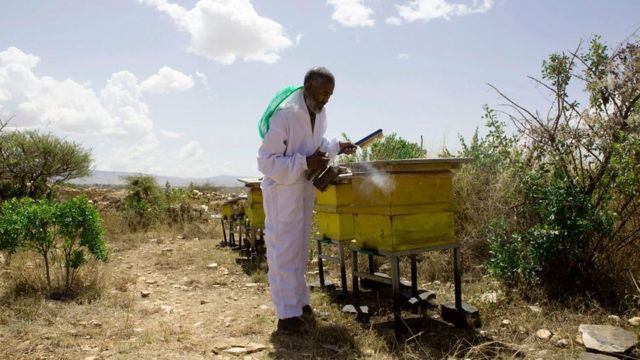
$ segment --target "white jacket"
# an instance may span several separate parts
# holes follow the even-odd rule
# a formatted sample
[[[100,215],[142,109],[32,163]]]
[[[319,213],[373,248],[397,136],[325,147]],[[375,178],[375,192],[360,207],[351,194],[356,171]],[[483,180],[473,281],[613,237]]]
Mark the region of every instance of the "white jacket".
[[[307,168],[306,157],[313,154],[318,147],[322,151],[328,153],[330,158],[334,158],[339,151],[339,142],[335,140],[329,141],[324,136],[327,126],[325,108],[316,116],[315,125],[312,133],[309,113],[303,98],[303,89],[299,89],[288,97],[273,115],[270,121],[270,128],[265,137],[258,153],[258,169],[265,175],[262,185],[263,189],[277,185],[286,185],[306,181],[304,173]]]

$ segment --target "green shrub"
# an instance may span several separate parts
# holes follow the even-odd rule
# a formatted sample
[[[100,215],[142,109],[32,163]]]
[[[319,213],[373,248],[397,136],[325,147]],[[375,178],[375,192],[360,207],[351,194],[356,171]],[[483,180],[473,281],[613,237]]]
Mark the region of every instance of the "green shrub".
[[[386,136],[381,140],[376,141],[369,148],[361,149],[358,153],[351,155],[341,155],[340,160],[341,163],[363,162],[369,161],[388,160],[422,158],[427,157],[427,152],[419,144],[408,141],[402,138],[393,132],[392,134]],[[344,133],[343,137],[347,140],[349,140]]]
[[[102,236],[102,229],[98,211],[88,200],[84,195],[60,203],[49,200],[35,200],[28,198],[10,200],[5,202],[0,211],[0,250],[14,253],[20,249],[28,249],[42,257],[44,265],[48,296],[69,297],[78,270],[87,262],[87,253],[99,261],[108,261],[108,250]],[[63,284],[53,284],[51,272],[58,263],[64,269]],[[59,292],[55,290],[61,288]]]
[[[134,175],[125,177],[127,194],[122,205],[129,227],[133,229],[146,229],[160,221],[162,219],[166,205],[163,192],[153,176],[143,175]]]
[[[627,268],[640,268],[639,258],[629,255],[636,253],[640,243],[640,153],[640,43],[631,40],[610,53],[597,37],[585,51],[568,54],[552,54],[543,64],[541,80],[534,80],[550,92],[554,100],[549,111],[531,111],[500,93],[515,111],[508,115],[517,129],[514,141],[496,141],[495,132],[471,142],[479,144],[494,144],[498,150],[490,146],[464,147],[463,154],[473,156],[490,180],[499,172],[506,174],[513,185],[505,205],[509,212],[496,211],[488,222],[487,233],[491,257],[486,265],[493,275],[509,283],[522,283],[529,290],[538,285],[550,295],[561,297],[576,294],[595,294],[601,300],[615,305],[627,295],[632,282],[615,274],[624,274]],[[567,89],[575,79],[582,81],[590,102],[584,106],[570,99]],[[514,145],[520,152],[513,152]]]

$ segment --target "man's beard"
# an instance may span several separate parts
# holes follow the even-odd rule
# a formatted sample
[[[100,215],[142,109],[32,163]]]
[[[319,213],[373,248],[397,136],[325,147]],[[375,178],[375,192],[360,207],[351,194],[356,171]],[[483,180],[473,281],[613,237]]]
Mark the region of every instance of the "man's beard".
[[[305,102],[307,106],[310,111],[316,114],[319,114],[322,110],[324,106],[323,104],[320,104],[316,102],[316,101],[309,97],[310,98],[305,98]]]

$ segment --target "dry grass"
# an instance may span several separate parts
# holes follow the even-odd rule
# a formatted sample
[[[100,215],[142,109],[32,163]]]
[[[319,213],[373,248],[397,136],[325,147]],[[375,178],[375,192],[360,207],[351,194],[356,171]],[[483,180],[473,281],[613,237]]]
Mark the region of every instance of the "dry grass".
[[[275,320],[264,269],[247,274],[235,261],[238,254],[227,248],[219,248],[220,230],[218,224],[206,223],[183,227],[162,225],[146,233],[124,233],[110,227],[118,224],[117,219],[106,220],[112,253],[111,262],[90,273],[101,273],[101,292],[92,301],[70,302],[53,301],[25,293],[17,298],[7,282],[15,273],[4,268],[0,284],[0,358],[83,358],[94,356],[100,358],[179,359],[222,358],[226,355],[215,348],[231,338],[265,344],[268,349],[248,355],[253,359],[309,359],[324,358],[347,359],[444,359],[448,358],[495,359],[537,358],[540,351],[547,351],[546,359],[574,359],[582,349],[574,340],[579,323],[610,323],[609,312],[593,303],[576,302],[569,307],[546,303],[532,304],[478,273],[464,279],[462,298],[480,308],[484,327],[478,331],[457,329],[441,321],[436,310],[428,311],[425,318],[403,312],[412,329],[410,333],[397,337],[392,328],[389,298],[372,292],[363,294],[374,315],[370,324],[360,324],[339,309],[350,301],[333,298],[322,292],[312,292],[312,303],[317,315],[317,322],[306,336],[288,336],[275,333]],[[439,302],[452,301],[451,253],[431,253],[420,260],[419,271],[420,287],[435,291]],[[543,327],[571,341],[567,349],[536,339],[535,331]],[[339,272],[335,264],[328,264],[328,279],[338,282]],[[498,294],[497,304],[485,303],[482,295],[493,290]],[[315,280],[316,263],[309,264],[309,281]],[[529,304],[542,307],[541,314],[530,311]],[[409,273],[407,264],[402,262],[401,270],[405,278]],[[141,297],[142,290],[151,292],[148,297]],[[212,262],[219,264],[217,268],[206,268]],[[501,325],[504,319],[510,320],[510,326]]]

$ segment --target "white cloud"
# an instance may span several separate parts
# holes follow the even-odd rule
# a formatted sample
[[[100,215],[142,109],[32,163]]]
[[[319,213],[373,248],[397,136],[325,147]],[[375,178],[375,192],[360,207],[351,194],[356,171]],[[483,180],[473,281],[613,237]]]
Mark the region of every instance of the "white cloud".
[[[185,135],[184,133],[176,132],[164,129],[160,129],[162,130],[159,130],[160,134],[165,137],[171,139],[179,139],[184,137]]]
[[[411,0],[405,5],[396,5],[399,16],[403,19],[408,22],[422,21],[427,22],[433,19],[442,18],[449,20],[453,17],[458,16],[463,16],[488,12],[493,7],[493,0],[472,0],[470,4],[452,3],[447,0]],[[395,19],[391,21],[397,22]]]
[[[180,30],[186,31],[190,36],[189,52],[200,55],[223,64],[233,64],[237,58],[241,58],[245,61],[260,61],[273,64],[279,60],[279,53],[293,44],[281,25],[273,20],[259,15],[249,0],[199,0],[192,9],[188,10],[180,5],[171,3],[166,0],[137,0],[141,3],[154,7],[158,10],[167,14],[171,17]]]
[[[345,27],[371,27],[375,25],[375,20],[372,18],[373,10],[369,7],[365,5],[364,0],[328,0],[328,3],[334,6],[334,11],[331,18]]]
[[[400,18],[396,17],[389,17],[384,21],[388,24],[391,25],[398,26],[402,24],[402,20]]]
[[[145,80],[141,84],[141,89],[146,92],[157,93],[163,93],[183,91],[193,88],[194,82],[193,78],[169,67],[164,66],[155,74]]]
[[[201,72],[197,71],[196,71],[195,75],[200,81],[202,85],[205,90],[209,90],[210,89],[207,75]]]
[[[150,116],[150,110],[143,98],[143,86],[132,72],[122,71],[112,74],[102,89],[94,91],[88,82],[80,82],[69,79],[59,80],[49,76],[44,76],[34,73],[40,60],[37,56],[26,53],[14,47],[0,51],[0,117],[5,118],[15,115],[10,125],[17,130],[28,128],[43,129],[78,142],[87,148],[93,149],[97,169],[191,176],[206,176],[212,174],[213,169],[205,160],[205,152],[198,142],[190,142],[181,149],[175,148],[175,142],[161,143],[159,137],[172,139],[183,138],[185,134],[166,130],[154,131],[154,123]],[[177,88],[171,84],[167,88]]]
[[[29,54],[27,54],[18,49],[14,47],[10,47],[1,53],[0,54],[0,65],[17,64],[21,64],[25,66],[30,69],[35,67],[39,63],[40,59],[39,57]]]
[[[401,53],[397,55],[397,59],[402,60],[406,60],[410,58],[411,57],[407,54],[405,53]]]
[[[179,159],[183,159],[202,160],[203,158],[204,152],[199,142],[197,141],[191,141],[188,143],[179,150],[177,155]]]

